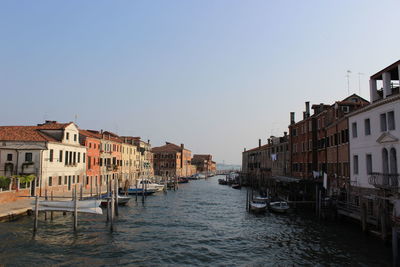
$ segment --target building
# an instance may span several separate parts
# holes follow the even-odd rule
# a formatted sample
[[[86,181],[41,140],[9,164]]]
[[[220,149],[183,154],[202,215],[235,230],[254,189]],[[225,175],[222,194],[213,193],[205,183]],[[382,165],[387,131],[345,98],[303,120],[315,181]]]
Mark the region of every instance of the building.
[[[52,193],[61,194],[68,193],[76,185],[82,183],[86,173],[85,163],[86,159],[86,148],[79,143],[79,131],[77,127],[74,123],[59,123],[55,121],[46,121],[45,123],[34,126],[0,126],[0,175],[7,177],[32,175],[36,178],[25,187],[30,187],[30,195],[43,195]],[[15,200],[15,196],[19,188],[15,184],[10,187],[16,192],[8,192],[4,200],[0,195],[0,201],[5,202]]]
[[[213,160],[212,162],[212,155],[208,154],[194,154],[192,159],[191,162],[192,165],[196,166],[196,172],[199,173],[204,173],[211,174],[216,172],[216,164]]]
[[[138,148],[135,144],[135,137],[124,136],[120,138],[122,142],[122,171],[123,179],[127,185],[135,185],[136,181],[139,177],[140,169],[140,153],[138,152]]]
[[[100,168],[100,151],[101,141],[98,135],[92,133],[86,130],[79,130],[79,136],[80,144],[86,147],[87,152],[86,153],[86,176],[84,182],[83,180],[83,185],[86,190],[92,193],[96,193],[99,189],[100,183],[100,174],[101,176]]]
[[[378,72],[370,77],[370,96],[371,104],[348,115],[350,135],[350,173],[351,187],[350,202],[361,210],[361,221],[364,216],[377,218],[381,226],[387,226],[391,209],[392,201],[399,199],[399,175],[398,170],[399,162],[397,154],[400,148],[399,137],[400,139],[400,98],[399,89],[400,61],[398,61]],[[382,229],[382,235],[386,235],[386,231]]]
[[[195,167],[191,163],[191,151],[185,148],[183,144],[179,146],[168,142],[162,146],[153,148],[152,151],[154,155],[154,171],[155,175],[166,177],[185,177],[193,175],[195,172]]]
[[[309,102],[306,102],[306,109],[303,113],[303,120],[296,123],[294,119],[294,113],[291,113],[291,123],[289,127],[290,135],[290,157],[291,175],[298,178],[312,180],[318,182],[322,182],[322,178],[326,173],[327,181],[326,187],[329,188],[330,194],[338,194],[340,189],[345,187],[349,180],[348,137],[347,115],[369,104],[369,102],[357,95],[354,94],[346,98],[331,105],[320,104],[312,105],[313,115],[310,115],[310,111]]]
[[[136,147],[139,154],[139,179],[146,178],[150,178],[154,176],[153,162],[153,155],[150,140],[146,141],[148,142],[142,141],[140,137],[131,137]]]

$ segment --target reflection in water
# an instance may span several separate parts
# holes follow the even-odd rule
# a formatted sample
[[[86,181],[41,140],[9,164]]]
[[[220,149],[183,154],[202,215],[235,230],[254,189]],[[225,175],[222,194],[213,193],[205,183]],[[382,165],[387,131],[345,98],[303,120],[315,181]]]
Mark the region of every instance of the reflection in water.
[[[365,236],[357,226],[344,223],[319,222],[310,214],[303,213],[283,215],[268,214],[256,215],[245,213],[245,189],[235,190],[217,183],[218,176],[207,180],[194,181],[180,186],[179,190],[148,197],[145,203],[132,199],[128,206],[120,208],[120,215],[115,224],[116,232],[110,233],[104,216],[79,215],[79,231],[74,234],[72,230],[72,217],[59,215],[51,222],[40,219],[38,234],[32,239],[32,217],[26,217],[18,221],[0,224],[0,263],[17,265],[42,264],[81,265],[137,265],[141,266],[184,265],[202,266],[291,265],[384,265],[390,266],[391,260],[390,248],[386,247],[377,239]]]

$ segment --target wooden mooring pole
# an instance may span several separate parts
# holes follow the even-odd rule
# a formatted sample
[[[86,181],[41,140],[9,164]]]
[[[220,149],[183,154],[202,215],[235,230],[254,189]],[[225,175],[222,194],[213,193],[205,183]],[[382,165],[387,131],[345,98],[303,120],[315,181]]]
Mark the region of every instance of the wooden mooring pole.
[[[118,206],[118,179],[115,179],[114,186],[114,199],[115,215],[117,216],[119,215]]]
[[[47,202],[48,198],[48,193],[47,195],[48,191],[47,193],[47,187],[45,190],[45,199]],[[46,221],[47,219],[47,213],[45,210],[44,215]]]
[[[53,220],[53,211],[50,212],[50,218],[52,222]],[[51,201],[53,201],[53,191],[51,191]]]
[[[110,202],[111,206],[110,219],[110,231],[112,232],[114,229],[113,222],[114,224],[114,203],[115,205],[114,200],[115,202],[114,197],[114,193],[116,192],[112,192],[112,189],[111,192],[111,204]]]
[[[77,194],[77,187],[75,184],[74,193],[74,228],[73,228],[75,232],[77,230],[78,220],[78,214],[77,203],[78,199]]]
[[[38,226],[38,222],[39,206],[39,197],[40,196],[36,195],[35,200],[35,212],[34,223],[34,227],[33,229],[34,235],[37,231]]]

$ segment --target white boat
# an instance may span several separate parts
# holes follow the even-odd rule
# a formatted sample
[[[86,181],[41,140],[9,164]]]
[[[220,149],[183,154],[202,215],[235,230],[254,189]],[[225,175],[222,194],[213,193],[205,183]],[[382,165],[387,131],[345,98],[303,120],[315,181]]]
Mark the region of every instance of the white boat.
[[[258,196],[254,198],[256,199],[255,200],[259,201],[268,202],[269,200],[269,198],[268,197],[264,197]]]
[[[45,200],[43,201],[39,201],[39,205],[42,206],[50,207],[65,208],[74,208],[74,201],[51,201]],[[101,200],[77,200],[77,207],[80,208],[95,208],[100,206],[101,202]]]
[[[290,208],[287,202],[283,201],[279,201],[277,202],[271,202],[269,205],[270,209],[275,212],[280,213],[286,213],[289,209]]]
[[[39,211],[61,211],[74,212],[74,201],[50,201],[44,200],[46,201],[39,201]],[[101,203],[101,200],[78,200],[77,203],[77,211],[81,213],[82,213],[102,214],[102,211],[100,207],[99,207]],[[35,202],[33,202],[33,210],[35,210]]]
[[[250,202],[250,210],[254,212],[264,212],[266,210],[267,204],[267,203],[263,201],[254,200]]]
[[[137,179],[137,184],[136,188],[138,189],[142,189],[143,187],[147,190],[163,191],[165,187],[165,186],[160,184],[154,183],[148,179],[139,179],[138,181]]]

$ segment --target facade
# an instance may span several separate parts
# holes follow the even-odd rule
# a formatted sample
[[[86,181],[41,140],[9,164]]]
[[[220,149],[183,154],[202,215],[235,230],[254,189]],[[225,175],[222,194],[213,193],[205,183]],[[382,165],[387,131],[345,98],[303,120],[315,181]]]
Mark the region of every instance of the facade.
[[[353,189],[363,191],[367,190],[375,194],[394,191],[397,193],[398,187],[398,169],[399,163],[397,155],[400,148],[399,141],[400,136],[399,132],[400,122],[400,105],[399,84],[400,60],[374,75],[370,78],[370,95],[372,104],[350,115],[349,116],[350,138],[351,176],[351,184]],[[383,86],[379,91],[377,88],[378,82]]]
[[[324,174],[326,174],[327,180],[327,185],[330,194],[338,194],[341,188],[345,189],[348,184],[349,177],[348,138],[348,126],[346,115],[350,114],[355,111],[369,104],[369,102],[355,94],[346,98],[331,105],[320,104],[311,106],[314,112],[310,117],[309,102],[306,102],[306,110],[303,114],[303,120],[297,123],[294,122],[294,113],[291,114],[291,124],[288,129],[291,133],[290,139],[291,157],[291,175],[298,178],[321,181]]]
[[[141,140],[140,137],[133,137],[134,143],[137,148],[137,150],[139,154],[139,179],[146,178],[150,178],[154,176],[155,175],[153,167],[153,163],[154,163],[152,150],[150,142],[150,140],[147,142]]]
[[[86,155],[86,177],[83,183],[84,188],[92,193],[97,191],[93,190],[97,187],[98,189],[100,185],[100,174],[101,176],[100,167],[100,149],[101,141],[97,135],[85,130],[79,130],[79,136],[80,144],[86,147],[87,150]]]
[[[208,155],[200,154],[194,154],[192,159],[191,162],[192,165],[196,166],[196,172],[199,173],[209,173],[207,174],[215,173],[216,169],[216,165],[214,161],[212,161],[212,155],[206,154]]]
[[[156,147],[153,148],[152,151],[154,155],[154,171],[155,175],[166,177],[183,177],[190,176],[194,174],[196,169],[191,163],[191,151],[185,148],[183,144],[180,146],[167,142],[164,146]]]
[[[15,175],[34,175],[35,179],[31,184],[29,193],[32,195],[44,195],[51,192],[55,194],[62,194],[70,192],[73,186],[80,185],[85,177],[86,171],[85,165],[86,157],[86,148],[79,143],[79,131],[77,127],[74,123],[66,123],[62,124],[55,121],[46,121],[45,123],[34,126],[6,126],[0,127],[1,152],[0,164],[3,168],[0,171],[0,175],[8,177]]]

